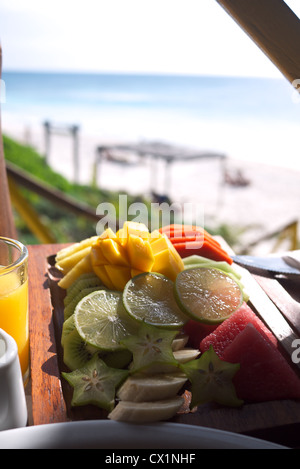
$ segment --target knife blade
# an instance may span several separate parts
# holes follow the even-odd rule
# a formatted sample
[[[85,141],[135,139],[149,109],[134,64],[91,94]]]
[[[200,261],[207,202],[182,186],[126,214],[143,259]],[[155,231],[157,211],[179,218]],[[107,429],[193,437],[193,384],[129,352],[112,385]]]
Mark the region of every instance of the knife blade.
[[[280,311],[267,295],[248,270],[236,265],[235,268],[241,275],[241,280],[249,296],[249,301],[257,313],[272,332],[284,349],[286,353],[286,357],[292,367],[296,367],[300,371],[300,363],[295,363],[292,361],[292,357],[295,347],[293,344],[295,340],[299,340],[299,336],[291,327]]]
[[[284,258],[280,256],[271,256],[262,257],[246,255],[233,255],[232,258],[235,263],[244,267],[252,271],[261,271],[270,273],[274,275],[281,275],[290,276],[298,278],[300,275],[300,269],[285,262]]]
[[[298,269],[300,269],[300,250],[296,250],[285,253],[283,253],[282,257],[285,262],[289,265]]]

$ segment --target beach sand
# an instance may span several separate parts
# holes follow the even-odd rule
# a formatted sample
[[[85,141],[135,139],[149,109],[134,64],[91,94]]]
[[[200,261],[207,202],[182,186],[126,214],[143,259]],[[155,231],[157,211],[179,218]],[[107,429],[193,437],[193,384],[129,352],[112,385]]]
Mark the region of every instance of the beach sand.
[[[197,205],[202,212],[204,225],[214,229],[223,224],[229,226],[238,236],[238,250],[242,250],[264,236],[277,231],[294,221],[300,221],[300,171],[293,169],[228,158],[222,162],[218,159],[174,162],[166,173],[166,166],[164,162],[144,158],[129,160],[127,163],[104,161],[98,167],[97,185],[101,188],[138,195],[149,196],[153,190],[159,194],[167,195],[180,211],[189,204]],[[80,132],[79,137],[79,183],[89,184],[92,180],[97,146],[115,143],[115,141]],[[52,168],[70,179],[74,179],[73,144],[71,136],[51,135],[49,161]],[[42,154],[45,154],[44,130],[42,126],[29,128],[3,125],[3,132],[21,142],[29,144]],[[275,237],[251,247],[250,252],[256,254],[271,252],[276,241]],[[249,184],[236,186],[224,182],[224,168],[231,177],[236,177],[236,172],[240,171]],[[290,249],[289,241],[282,244],[282,249]]]

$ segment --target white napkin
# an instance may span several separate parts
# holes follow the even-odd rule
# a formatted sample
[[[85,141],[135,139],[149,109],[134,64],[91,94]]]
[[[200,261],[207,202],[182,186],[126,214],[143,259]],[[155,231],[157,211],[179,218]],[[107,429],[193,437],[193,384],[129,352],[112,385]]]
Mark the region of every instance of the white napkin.
[[[286,253],[282,256],[282,259],[290,266],[300,270],[300,250],[293,250],[295,251],[290,251]]]

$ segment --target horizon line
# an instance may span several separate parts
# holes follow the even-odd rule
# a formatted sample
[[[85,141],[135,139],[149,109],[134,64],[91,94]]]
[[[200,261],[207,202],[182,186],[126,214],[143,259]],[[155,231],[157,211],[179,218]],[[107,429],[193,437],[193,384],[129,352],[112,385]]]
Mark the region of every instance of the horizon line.
[[[30,69],[2,67],[2,74],[9,73],[21,73],[52,74],[66,74],[99,75],[126,75],[149,76],[168,76],[204,78],[237,78],[260,79],[286,79],[282,74],[282,76],[268,75],[269,74],[263,75],[255,74],[251,75],[241,74],[218,73],[208,72],[199,73],[193,72],[186,72],[172,71],[168,72],[162,71],[152,71],[130,70],[90,70],[68,69],[38,69],[34,68]]]

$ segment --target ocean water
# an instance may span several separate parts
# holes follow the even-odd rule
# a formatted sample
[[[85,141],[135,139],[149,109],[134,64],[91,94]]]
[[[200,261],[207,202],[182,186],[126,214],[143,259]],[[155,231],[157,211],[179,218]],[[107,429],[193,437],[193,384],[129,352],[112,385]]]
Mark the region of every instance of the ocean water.
[[[82,134],[96,136],[101,141],[109,138],[120,141],[162,140],[195,148],[222,152],[239,161],[247,160],[299,169],[300,165],[299,159],[300,103],[291,84],[284,79],[242,78],[228,77],[111,74],[10,72],[6,70],[3,75],[6,91],[6,99],[1,108],[3,131],[15,124],[29,127],[40,126],[46,120],[61,124],[79,124]]]

